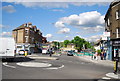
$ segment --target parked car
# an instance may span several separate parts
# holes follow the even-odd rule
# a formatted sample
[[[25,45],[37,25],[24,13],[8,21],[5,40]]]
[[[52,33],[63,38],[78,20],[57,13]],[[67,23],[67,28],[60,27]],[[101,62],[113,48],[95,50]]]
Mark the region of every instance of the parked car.
[[[67,51],[67,56],[73,56],[74,54],[73,53],[75,52],[71,51]]]

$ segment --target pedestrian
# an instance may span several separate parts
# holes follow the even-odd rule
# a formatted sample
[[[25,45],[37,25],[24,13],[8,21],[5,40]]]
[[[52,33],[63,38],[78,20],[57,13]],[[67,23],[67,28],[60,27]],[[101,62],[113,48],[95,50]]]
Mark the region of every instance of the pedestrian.
[[[103,52],[100,53],[101,60],[103,60]]]
[[[98,60],[98,54],[96,50],[95,54],[95,58],[96,56],[95,60]]]
[[[93,61],[93,57],[94,57],[92,53],[91,58]]]
[[[52,55],[52,49],[51,47],[49,51],[50,53],[50,58]]]
[[[104,60],[106,60],[106,52],[104,50],[103,57],[104,55]]]

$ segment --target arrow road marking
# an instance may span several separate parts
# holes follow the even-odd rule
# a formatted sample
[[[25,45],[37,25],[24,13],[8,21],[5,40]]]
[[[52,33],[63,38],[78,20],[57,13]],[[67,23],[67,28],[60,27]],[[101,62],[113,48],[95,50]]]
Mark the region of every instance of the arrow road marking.
[[[15,69],[17,67],[9,65],[7,64],[9,63],[5,62],[2,64],[7,67],[14,68]]]

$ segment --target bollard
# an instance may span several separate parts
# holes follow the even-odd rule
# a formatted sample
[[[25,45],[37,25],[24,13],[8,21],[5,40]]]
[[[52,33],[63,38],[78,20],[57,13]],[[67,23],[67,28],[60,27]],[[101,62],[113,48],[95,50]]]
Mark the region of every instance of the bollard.
[[[114,66],[114,74],[117,74],[118,72],[118,60],[120,59],[116,58],[115,57]]]
[[[25,56],[29,55],[28,54],[28,51],[25,51]]]

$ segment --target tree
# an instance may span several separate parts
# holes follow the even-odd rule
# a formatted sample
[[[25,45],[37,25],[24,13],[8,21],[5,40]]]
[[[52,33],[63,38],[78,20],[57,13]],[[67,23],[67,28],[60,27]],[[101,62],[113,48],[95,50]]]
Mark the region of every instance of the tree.
[[[64,42],[64,46],[67,47],[67,45],[71,42],[69,40],[65,40]]]
[[[85,49],[92,48],[91,44],[90,43],[86,41],[85,44]]]
[[[71,41],[74,42],[75,46],[76,49],[79,51],[82,50],[83,44],[85,43],[85,40],[81,38],[79,36],[74,37],[74,39]],[[75,40],[73,41],[73,40]]]

